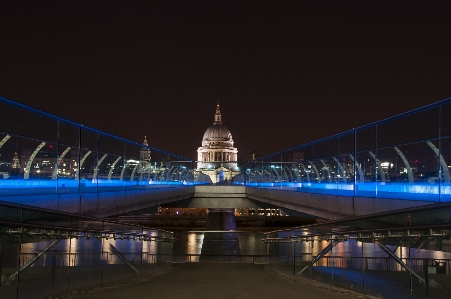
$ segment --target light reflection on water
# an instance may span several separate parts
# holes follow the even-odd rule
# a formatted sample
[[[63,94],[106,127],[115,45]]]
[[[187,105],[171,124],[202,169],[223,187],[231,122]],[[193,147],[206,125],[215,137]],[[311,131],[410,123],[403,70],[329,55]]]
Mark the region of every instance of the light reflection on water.
[[[157,249],[156,242],[145,242],[114,239],[104,240],[98,240],[93,238],[88,240],[81,238],[80,239],[62,240],[55,247],[60,253],[91,253],[110,252],[109,244],[111,244],[117,248],[120,252],[129,253],[137,253],[141,251],[152,254],[157,254]],[[21,244],[21,253],[35,253],[41,251],[50,244],[54,240],[48,240],[44,239],[38,242]]]
[[[176,231],[178,232],[174,232],[174,237],[178,240],[174,245],[174,254],[181,254],[179,255],[189,254],[200,255],[202,251],[202,247],[204,239],[205,234],[202,232]],[[265,244],[261,241],[263,238],[263,232],[237,232],[241,255],[264,255],[266,251],[265,248]]]
[[[150,255],[161,253],[168,253],[167,250],[161,249],[170,244],[165,242],[163,246],[156,242],[113,239],[98,239],[93,237],[89,239],[82,238],[76,239],[66,239],[62,240],[53,247],[57,252],[58,265],[69,265],[73,266],[99,263],[106,264],[116,264],[121,262],[119,258],[110,251],[110,244],[112,245],[130,261],[141,260],[149,260],[146,262],[152,262],[156,259]],[[34,243],[27,243],[21,244],[21,254],[28,254],[26,260],[30,260],[35,254],[41,252],[54,241],[54,239],[40,238]],[[45,266],[50,262],[52,251],[48,251],[37,264],[43,263]],[[153,236],[157,236],[159,231],[148,231],[147,234]]]
[[[204,234],[202,233],[188,233],[188,239],[187,250],[187,254],[200,254],[202,247],[204,236]]]

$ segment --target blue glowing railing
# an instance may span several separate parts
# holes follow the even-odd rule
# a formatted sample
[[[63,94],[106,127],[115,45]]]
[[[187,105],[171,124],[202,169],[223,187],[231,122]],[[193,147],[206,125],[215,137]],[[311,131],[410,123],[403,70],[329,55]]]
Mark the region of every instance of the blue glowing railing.
[[[208,179],[195,170],[196,165],[194,161],[136,142],[128,140],[91,128],[70,121],[4,98],[0,98],[0,197],[15,195],[81,193],[145,189],[208,183]]]
[[[251,187],[285,189],[299,192],[329,194],[333,195],[390,198],[439,202],[451,201],[451,181],[450,177],[451,159],[451,99],[447,99],[402,114],[319,140],[282,151],[254,160],[247,162],[247,170],[242,182]]]

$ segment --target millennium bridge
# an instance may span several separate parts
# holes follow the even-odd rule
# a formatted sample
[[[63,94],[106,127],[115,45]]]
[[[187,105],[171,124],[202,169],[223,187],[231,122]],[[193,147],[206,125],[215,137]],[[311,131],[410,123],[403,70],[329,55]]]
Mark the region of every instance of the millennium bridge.
[[[1,298],[39,298],[82,288],[138,278],[168,267],[175,262],[259,263],[274,271],[297,278],[319,281],[342,288],[386,298],[414,298],[418,297],[447,298],[451,285],[451,186],[449,169],[451,165],[451,98],[329,137],[243,163],[237,162],[239,172],[228,185],[211,183],[209,178],[196,168],[197,162],[150,146],[121,138],[0,97],[0,252]],[[175,256],[172,249],[176,240],[171,232],[116,220],[109,217],[137,211],[144,211],[169,204],[185,207],[210,208],[205,234],[210,233],[213,243],[220,240],[231,243],[238,240],[233,211],[237,208],[252,208],[275,206],[321,218],[320,223],[265,233],[261,240],[265,247],[265,254],[244,255],[228,250],[206,254]],[[347,254],[346,246],[354,246],[362,251]],[[384,288],[397,291],[382,293]]]

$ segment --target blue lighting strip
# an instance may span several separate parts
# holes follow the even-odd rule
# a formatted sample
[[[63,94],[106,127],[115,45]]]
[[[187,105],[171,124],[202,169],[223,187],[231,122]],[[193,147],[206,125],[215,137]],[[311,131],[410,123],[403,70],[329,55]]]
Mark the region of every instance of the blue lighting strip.
[[[451,201],[451,142],[450,128],[445,121],[450,118],[451,97],[422,107],[347,131],[248,161],[246,167],[246,176],[242,183],[248,187],[268,188],[310,193],[327,194],[341,196],[355,196],[438,202]],[[420,119],[425,132],[429,132],[424,137],[417,139],[414,133]],[[395,126],[401,125],[406,135],[390,135],[391,129],[390,122]],[[359,135],[364,129],[375,128],[368,134]],[[388,142],[378,145],[378,139],[390,138]],[[377,126],[385,123],[380,132]],[[346,151],[339,151],[340,147],[349,149]],[[428,110],[432,112],[427,114],[419,114]],[[407,117],[418,114],[419,118]],[[362,148],[358,150],[358,145],[363,144]],[[400,143],[395,143],[397,137]]]

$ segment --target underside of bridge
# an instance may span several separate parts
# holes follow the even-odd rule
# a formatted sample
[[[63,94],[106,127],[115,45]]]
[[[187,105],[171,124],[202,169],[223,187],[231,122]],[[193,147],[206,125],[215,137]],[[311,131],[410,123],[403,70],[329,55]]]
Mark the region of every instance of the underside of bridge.
[[[129,200],[116,199],[114,207],[110,204],[96,213],[105,216],[110,216],[124,214],[138,214],[157,213],[157,207],[172,208],[205,208],[226,209],[233,208],[237,209],[254,208],[281,208],[287,210],[286,215],[299,216],[311,216],[331,220],[335,220],[384,212],[426,205],[431,202],[416,200],[405,200],[381,198],[353,197],[298,192],[294,189],[270,188],[260,188],[230,185],[198,185],[196,186],[182,188],[176,192],[172,190],[163,190],[145,195],[135,204]]]
[[[113,201],[102,196],[104,209],[98,209],[94,211],[86,211],[86,215],[100,215],[104,217],[112,217],[117,220],[172,230],[183,228],[218,231],[222,230],[227,231],[239,228],[263,227],[292,227],[330,220],[337,221],[382,213],[393,212],[395,216],[398,210],[401,214],[404,209],[416,208],[421,212],[430,202],[375,198],[351,197],[305,193],[289,190],[270,188],[259,188],[229,185],[197,185],[199,186],[155,190],[141,196],[134,202],[128,196],[127,200],[117,199]],[[403,217],[393,216],[384,216],[374,220],[364,220],[357,227],[370,229],[384,223],[386,227],[403,226],[407,222]],[[273,217],[262,217],[255,214],[244,216],[235,217],[240,209],[260,211],[279,211],[280,214],[262,213],[259,215]],[[424,217],[424,225],[431,219],[431,214],[418,212],[415,217],[417,221]],[[191,209],[205,209],[210,211],[202,216],[198,216],[185,211]],[[177,214],[169,215],[164,212],[168,209],[177,210]],[[438,217],[445,219],[447,215],[442,215]]]

